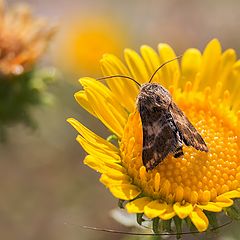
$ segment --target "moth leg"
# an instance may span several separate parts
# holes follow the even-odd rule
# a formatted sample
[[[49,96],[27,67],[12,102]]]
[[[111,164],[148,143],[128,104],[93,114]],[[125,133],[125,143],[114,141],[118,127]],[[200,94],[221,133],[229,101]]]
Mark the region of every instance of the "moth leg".
[[[181,135],[179,131],[177,131],[176,134],[177,141],[177,145],[173,153],[175,158],[178,158],[184,155],[182,147],[183,146],[182,139]]]
[[[184,155],[183,151],[182,146],[180,146],[177,148],[176,149],[174,153],[174,158],[178,158]]]

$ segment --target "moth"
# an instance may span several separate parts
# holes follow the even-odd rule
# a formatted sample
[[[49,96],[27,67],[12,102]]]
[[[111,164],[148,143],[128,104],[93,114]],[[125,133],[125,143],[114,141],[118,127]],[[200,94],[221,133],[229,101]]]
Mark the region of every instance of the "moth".
[[[195,149],[207,152],[208,148],[206,144],[201,136],[185,115],[174,102],[171,95],[164,87],[157,83],[146,83],[141,86],[139,95],[138,95],[136,103],[142,121],[143,139],[142,157],[143,163],[147,170],[152,170],[169,155],[171,152],[175,158],[181,157],[184,153],[182,148],[184,143],[185,145],[194,147]]]
[[[151,82],[156,73],[166,64],[181,57],[179,56],[162,64],[152,75],[148,83],[141,85],[134,79],[130,77],[122,75],[109,76],[98,79],[101,80],[116,77],[120,77],[129,79],[135,82],[140,87],[140,91],[136,101],[136,105],[141,117],[142,125],[143,137],[142,158],[143,164],[146,168],[147,171],[152,170],[170,154],[172,154],[176,158],[183,156],[183,143],[187,146],[191,146],[198,150],[208,152],[208,148],[202,137],[195,128],[178,106],[175,104],[169,91],[159,84]]]

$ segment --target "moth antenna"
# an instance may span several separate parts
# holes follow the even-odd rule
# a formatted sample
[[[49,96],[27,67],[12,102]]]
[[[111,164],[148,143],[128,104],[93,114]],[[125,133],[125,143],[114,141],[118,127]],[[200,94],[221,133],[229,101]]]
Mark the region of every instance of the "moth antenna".
[[[165,62],[157,68],[153,74],[152,75],[148,83],[150,83],[158,71],[164,66],[169,63],[182,57],[184,55],[181,55],[177,56],[178,57],[172,59]]]
[[[75,226],[80,227],[84,229],[96,231],[103,232],[111,233],[116,234],[128,235],[141,236],[174,236],[179,235],[179,233],[147,233],[129,232],[123,231],[111,229],[107,229],[95,227],[88,226],[75,224],[71,223],[65,222],[65,224]],[[211,228],[210,231],[214,231],[221,228],[226,226],[232,223],[234,221],[232,220],[231,220],[217,227]],[[206,232],[208,232],[208,230],[202,232],[194,231],[184,232],[180,233],[180,235],[198,234]]]
[[[104,80],[113,78],[118,77],[124,78],[134,81],[140,88],[141,86],[141,84],[139,83],[134,79],[128,76],[122,75],[112,75],[114,76],[109,76],[97,78],[97,80]]]

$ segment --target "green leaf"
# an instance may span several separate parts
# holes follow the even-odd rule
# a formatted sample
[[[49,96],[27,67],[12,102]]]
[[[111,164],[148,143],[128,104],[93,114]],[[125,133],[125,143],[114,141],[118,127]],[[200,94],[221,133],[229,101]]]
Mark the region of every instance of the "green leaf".
[[[125,200],[123,200],[119,199],[118,202],[118,207],[122,209],[124,209],[123,203],[124,205]]]
[[[181,219],[177,216],[176,215],[173,219],[175,224],[177,233],[176,238],[179,239],[182,237],[182,219]]]
[[[229,217],[235,220],[240,220],[240,211],[239,207],[235,204],[233,205],[232,206],[225,209],[226,212]]]
[[[0,121],[1,127],[0,132],[0,141],[6,140],[6,136],[7,128],[12,125],[20,123],[24,124],[32,129],[36,129],[37,125],[33,119],[31,110],[37,106],[43,106],[44,104],[52,102],[51,94],[47,93],[47,89],[48,81],[43,81],[43,77],[52,77],[55,75],[48,71],[47,72],[51,75],[46,75],[46,71],[44,74],[38,74],[42,71],[40,70],[35,71],[34,67],[31,71],[22,73],[21,75],[11,75],[7,76],[1,75],[0,78]]]
[[[163,231],[172,232],[171,225],[172,219],[168,219],[170,220],[164,220],[160,222],[162,222],[163,230]]]
[[[142,223],[142,222],[146,221],[143,219],[143,215],[145,214],[141,213],[138,213],[136,214],[137,220],[137,222],[141,227]]]
[[[159,220],[159,217],[155,217],[157,218],[152,219],[152,226],[153,232],[157,234],[158,233],[160,233],[159,222],[160,218]]]
[[[217,229],[219,225],[217,219],[217,213],[205,211],[204,212],[206,215],[209,221],[209,225],[211,226],[213,231],[215,231],[216,227]]]

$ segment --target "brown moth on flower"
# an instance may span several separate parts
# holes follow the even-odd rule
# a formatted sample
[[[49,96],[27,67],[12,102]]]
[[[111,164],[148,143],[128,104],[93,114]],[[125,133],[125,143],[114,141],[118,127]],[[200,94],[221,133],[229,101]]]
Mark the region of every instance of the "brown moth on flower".
[[[146,83],[141,86],[140,92],[137,98],[137,107],[141,117],[143,134],[143,140],[142,157],[143,163],[147,170],[151,170],[167,157],[168,153],[173,153],[176,159],[184,154],[182,149],[183,143],[188,146],[192,146],[198,150],[207,152],[208,148],[202,137],[184,114],[173,101],[171,95],[164,87],[157,83]]]

